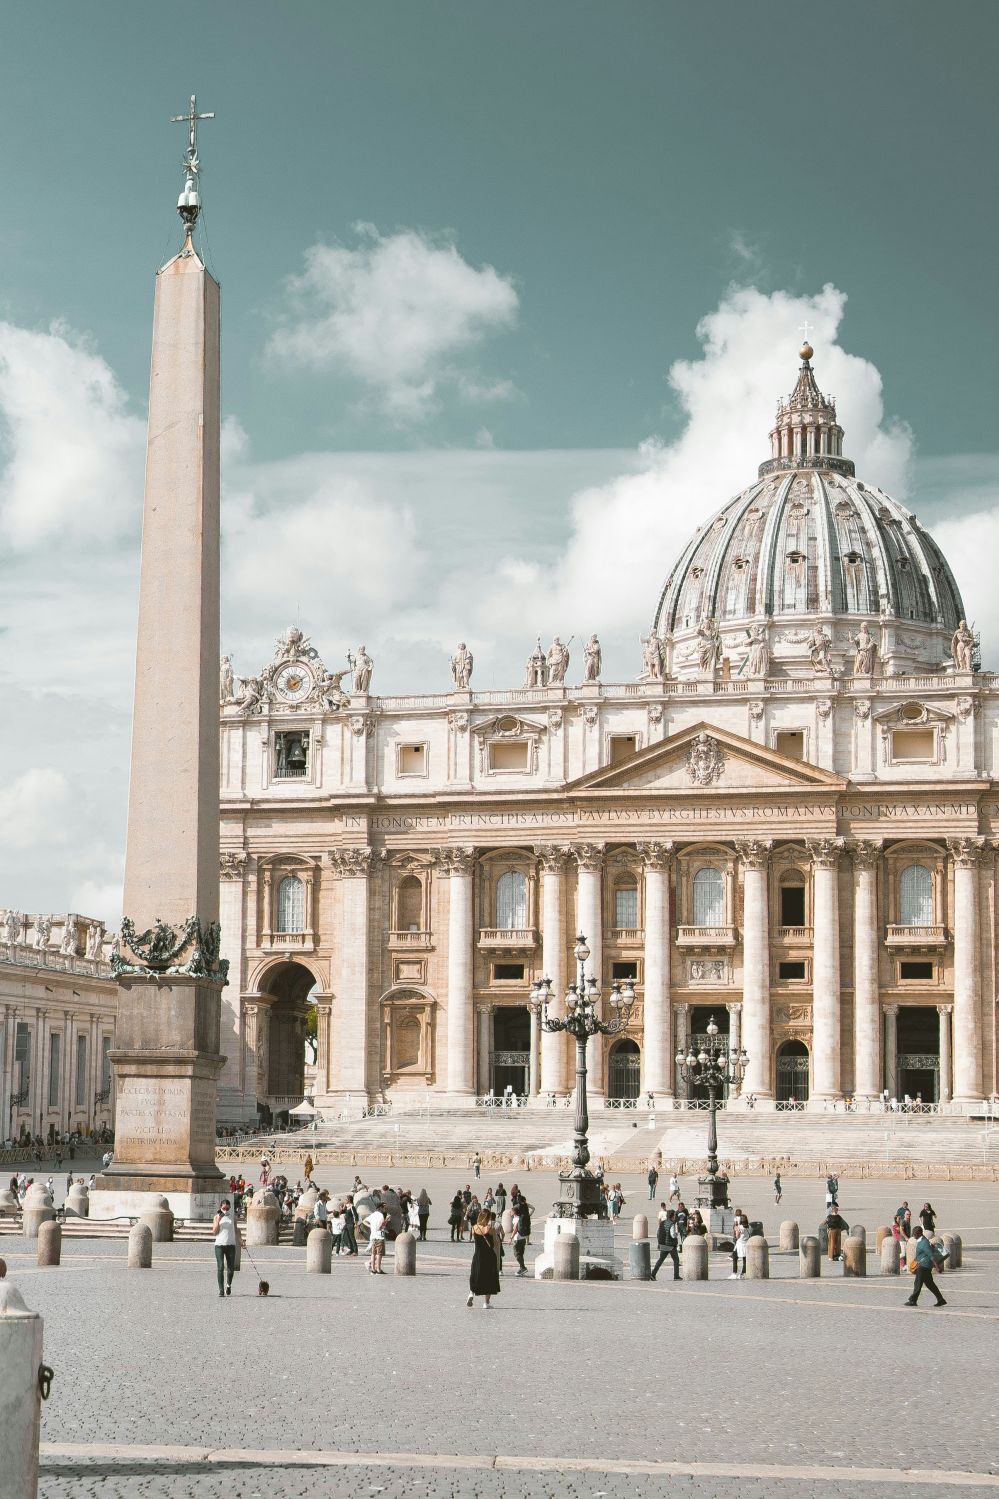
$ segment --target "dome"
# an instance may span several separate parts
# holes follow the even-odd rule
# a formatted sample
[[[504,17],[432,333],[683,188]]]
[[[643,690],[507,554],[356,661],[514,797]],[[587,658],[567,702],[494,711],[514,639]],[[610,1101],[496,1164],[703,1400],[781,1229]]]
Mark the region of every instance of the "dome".
[[[833,652],[847,653],[862,620],[873,628],[884,670],[939,669],[948,655],[951,636],[964,614],[960,593],[944,556],[910,511],[882,491],[857,480],[853,463],[842,455],[842,430],[836,420],[835,401],[819,392],[808,357],[803,359],[797,384],[789,399],[780,402],[771,440],[771,458],[760,466],[758,481],[730,501],[694,534],[664,586],[653,625],[661,639],[673,643],[674,674],[696,671],[697,639],[703,637],[706,622],[721,632],[720,658],[728,654],[733,675],[748,653],[749,625],[766,625],[770,659],[787,661],[785,670],[810,669],[801,634],[821,624],[833,638]]]

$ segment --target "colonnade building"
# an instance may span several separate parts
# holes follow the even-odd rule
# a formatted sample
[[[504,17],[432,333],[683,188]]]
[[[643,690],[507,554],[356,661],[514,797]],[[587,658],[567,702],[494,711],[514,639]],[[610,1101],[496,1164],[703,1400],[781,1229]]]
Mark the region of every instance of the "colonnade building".
[[[599,984],[630,979],[638,994],[626,1032],[591,1045],[589,1085],[598,1097],[685,1096],[673,1058],[715,1022],[750,1054],[743,1090],[761,1108],[794,1101],[816,1107],[904,1095],[967,1112],[996,1091],[999,684],[980,668],[956,582],[934,541],[909,511],[853,472],[832,398],[819,392],[806,344],[794,392],[781,403],[759,479],[698,529],[666,581],[632,680],[605,683],[597,640],[589,641],[578,687],[559,641],[529,663],[529,688],[476,692],[463,647],[453,662],[454,689],[441,695],[372,696],[372,662],[360,648],[349,693],[299,629],[286,631],[268,664],[242,679],[223,661],[221,924],[231,980],[224,999],[220,1118],[245,1118],[301,1100],[306,1031],[315,1006],[315,1102],[463,1103],[488,1093],[565,1094],[574,1081],[566,1038],[541,1032],[528,1000],[534,979],[549,977],[558,996],[575,976],[572,945],[582,930]]]

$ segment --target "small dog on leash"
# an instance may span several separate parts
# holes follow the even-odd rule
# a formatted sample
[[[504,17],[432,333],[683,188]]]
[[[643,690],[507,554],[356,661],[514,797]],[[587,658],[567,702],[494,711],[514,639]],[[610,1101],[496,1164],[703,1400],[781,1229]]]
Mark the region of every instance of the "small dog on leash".
[[[260,1280],[258,1283],[258,1296],[268,1296],[269,1292],[269,1282],[265,1280]]]

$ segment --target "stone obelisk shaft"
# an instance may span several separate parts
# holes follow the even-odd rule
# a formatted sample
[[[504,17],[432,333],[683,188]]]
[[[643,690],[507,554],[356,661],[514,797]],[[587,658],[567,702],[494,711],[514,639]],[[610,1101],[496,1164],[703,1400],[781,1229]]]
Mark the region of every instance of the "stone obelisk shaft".
[[[195,914],[204,926],[217,919],[219,868],[218,765],[219,553],[219,286],[190,249],[166,264],[156,277],[128,826],[123,910],[140,932],[159,919],[175,927]]]

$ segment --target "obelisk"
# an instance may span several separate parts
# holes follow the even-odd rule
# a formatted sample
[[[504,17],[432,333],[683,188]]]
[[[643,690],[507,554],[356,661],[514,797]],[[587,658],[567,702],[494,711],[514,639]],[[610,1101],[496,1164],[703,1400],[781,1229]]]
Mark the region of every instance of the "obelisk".
[[[113,1063],[116,1093],[114,1159],[91,1195],[91,1216],[106,1217],[142,1210],[153,1194],[164,1194],[176,1214],[189,1218],[212,1216],[223,1181],[215,1163],[216,1086],[221,1067],[220,1014],[225,971],[219,960],[219,747],[217,682],[219,654],[219,288],[194,249],[193,233],[200,209],[196,134],[199,117],[193,97],[188,115],[177,117],[189,124],[185,185],[177,206],[184,225],[184,247],[157,273],[154,308],[129,801],[122,929],[112,962],[120,989]]]

